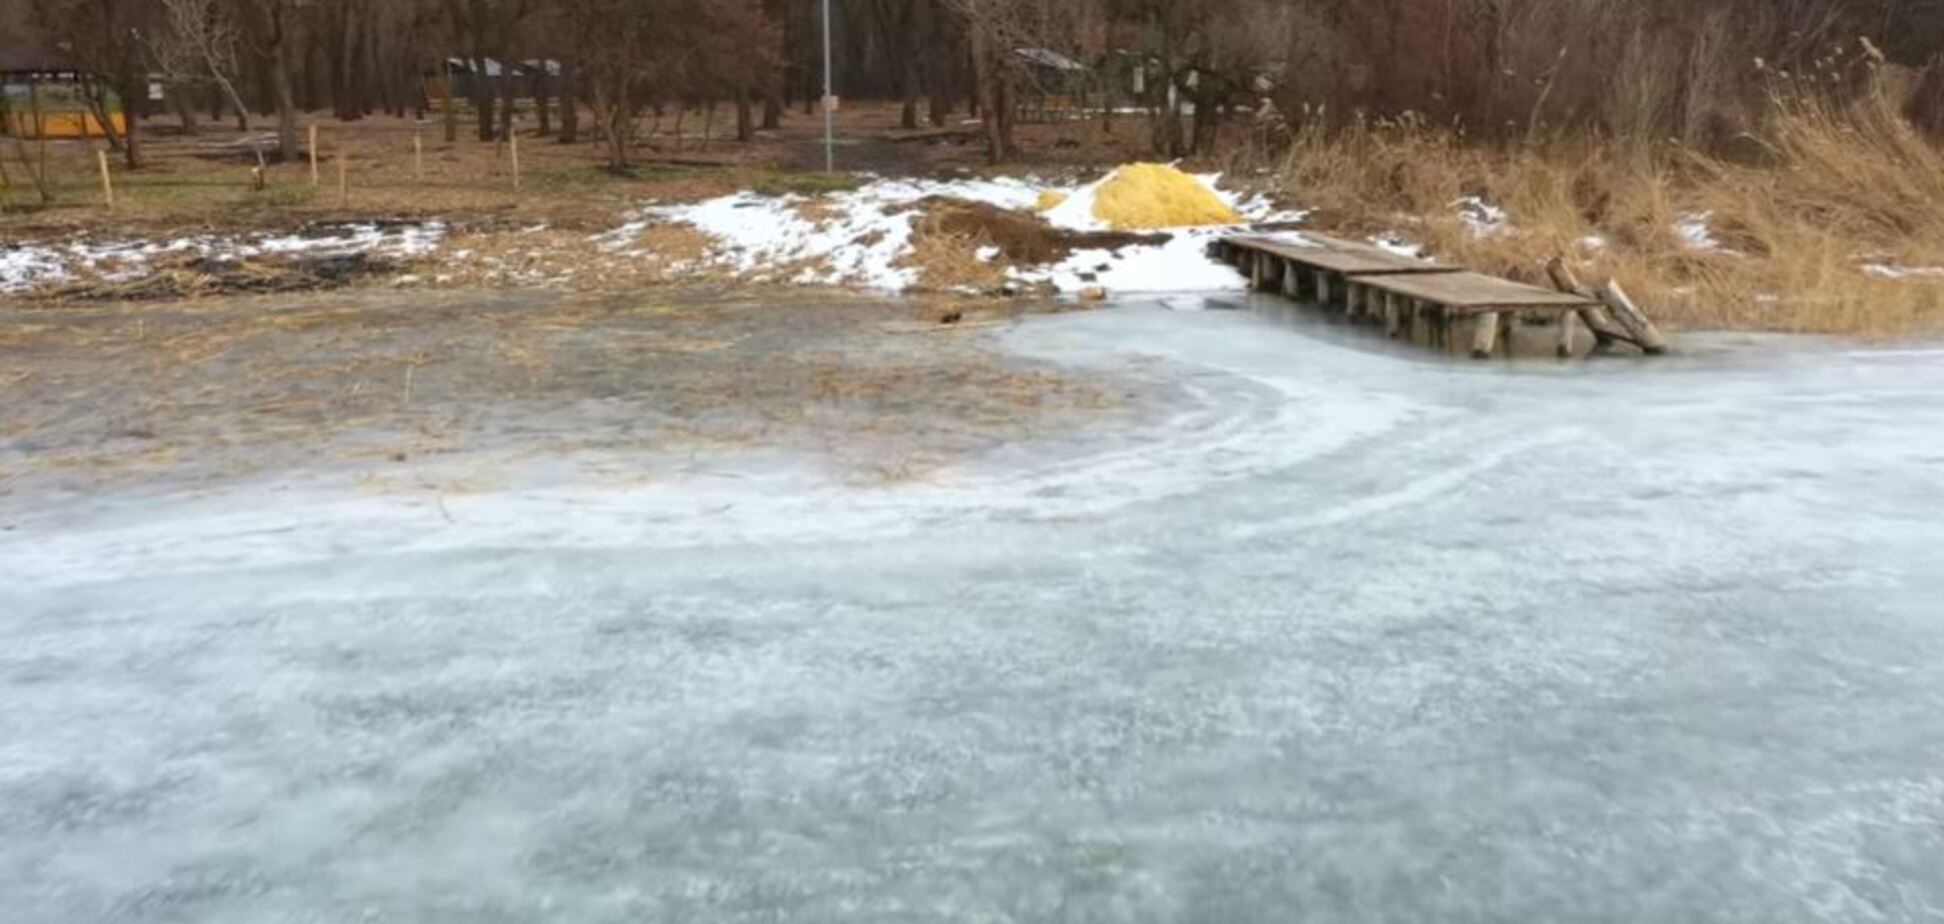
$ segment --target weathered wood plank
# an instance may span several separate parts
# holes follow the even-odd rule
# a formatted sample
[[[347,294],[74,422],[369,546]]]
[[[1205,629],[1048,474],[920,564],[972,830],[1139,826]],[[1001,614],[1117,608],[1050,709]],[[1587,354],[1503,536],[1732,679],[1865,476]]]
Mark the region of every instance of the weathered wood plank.
[[[1603,349],[1616,342],[1638,343],[1609,318],[1603,306],[1590,305],[1581,309],[1578,314],[1595,337],[1595,349]],[[1554,257],[1547,265],[1548,274],[1555,286],[1561,291],[1593,299],[1591,292],[1582,285],[1576,275],[1561,257]]]
[[[1475,316],[1471,352],[1474,359],[1486,359],[1491,357],[1496,350],[1500,330],[1501,314],[1496,311],[1488,311]]]
[[[1314,246],[1260,237],[1239,236],[1226,239],[1228,244],[1246,251],[1266,253],[1317,269],[1324,269],[1343,275],[1438,273],[1455,271],[1458,267],[1431,261],[1422,261],[1393,254],[1376,247],[1330,238],[1313,237]]]
[[[1433,275],[1370,276],[1362,281],[1374,287],[1434,303],[1460,314],[1506,309],[1543,309],[1574,310],[1596,302],[1580,295],[1563,293],[1475,273],[1461,272]]]

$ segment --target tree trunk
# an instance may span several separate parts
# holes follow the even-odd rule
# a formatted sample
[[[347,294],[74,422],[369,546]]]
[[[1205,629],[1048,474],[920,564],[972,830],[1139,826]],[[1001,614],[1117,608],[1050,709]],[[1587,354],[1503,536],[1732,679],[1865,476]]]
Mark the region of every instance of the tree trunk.
[[[737,142],[749,143],[754,137],[754,119],[752,94],[748,85],[737,86],[735,94]]]
[[[166,91],[169,95],[169,102],[176,111],[179,119],[182,132],[186,135],[195,135],[199,131],[193,107],[188,97],[186,88],[178,84],[172,86]]]
[[[334,90],[334,106],[338,119],[342,121],[354,121],[361,116],[361,105],[356,98],[356,83],[355,76],[358,70],[355,58],[357,50],[357,26],[358,12],[354,3],[346,3],[342,9],[337,73]]]
[[[1193,150],[1199,154],[1208,154],[1214,151],[1218,139],[1223,114],[1220,105],[1221,95],[1213,78],[1208,73],[1201,73],[1196,91],[1192,96],[1195,107],[1192,123],[1193,128],[1192,141]]]
[[[514,130],[514,120],[517,94],[515,90],[517,86],[506,69],[511,66],[503,63],[504,84],[500,104],[500,138],[510,138]]]
[[[1000,164],[1011,158],[1016,152],[1012,136],[1012,110],[1009,77],[1005,62],[975,19],[970,32],[981,121],[987,137],[987,156],[990,164]]]
[[[630,166],[630,138],[632,134],[632,121],[631,104],[626,100],[627,94],[624,88],[622,98],[610,111],[605,133],[610,153],[610,168],[616,172],[627,171]]]
[[[140,169],[143,165],[140,150],[140,121],[146,110],[146,79],[141,73],[137,72],[123,79],[128,92],[123,92],[124,127],[123,150],[125,162],[129,169]]]
[[[298,152],[298,138],[296,109],[288,59],[288,42],[279,22],[278,29],[279,34],[271,49],[271,78],[278,122],[279,157],[285,161],[295,160]]]
[[[553,135],[551,104],[554,77],[549,71],[549,64],[544,58],[539,61],[540,73],[533,78],[533,97],[535,101],[538,137],[549,137]]]
[[[906,60],[901,69],[901,89],[902,104],[900,124],[904,130],[914,130],[919,127],[918,114],[918,105],[920,93],[920,73],[916,55],[907,49]]]
[[[763,108],[762,129],[767,130],[776,130],[780,128],[780,122],[785,107],[776,90],[772,87],[763,92]]]
[[[249,132],[248,110],[231,80],[215,68],[211,68],[212,76],[222,92],[222,98],[227,100],[229,105],[236,113],[239,131]],[[213,117],[212,121],[220,120],[220,113]],[[222,104],[220,100],[216,108],[220,110]]]
[[[474,101],[477,120],[477,136],[480,141],[494,141],[495,107],[495,79],[488,72],[487,57],[476,54],[472,57]]]
[[[112,118],[113,112],[107,97],[109,91],[107,86],[94,79],[84,77],[82,87],[97,121],[103,132],[104,139],[111,151],[120,152],[124,150],[120,132],[116,129]],[[128,110],[124,101],[124,114]]]
[[[442,117],[445,141],[448,145],[456,143],[458,132],[458,120],[454,90],[454,82],[455,76],[449,60],[442,62]]]
[[[571,58],[563,62],[560,100],[562,125],[559,139],[562,144],[573,144],[578,141],[579,125],[580,86],[579,81],[580,69],[576,60]]]

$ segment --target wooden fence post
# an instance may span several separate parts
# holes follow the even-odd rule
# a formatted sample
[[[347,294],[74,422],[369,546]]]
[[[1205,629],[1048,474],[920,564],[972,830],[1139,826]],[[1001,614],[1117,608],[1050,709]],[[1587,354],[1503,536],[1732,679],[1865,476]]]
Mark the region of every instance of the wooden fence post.
[[[308,152],[311,184],[316,188],[321,183],[319,170],[318,151],[318,132],[316,124],[312,123],[308,127]]]
[[[423,128],[415,130],[414,143],[414,170],[415,180],[422,183],[424,179],[423,160]]]
[[[97,150],[97,157],[104,194],[105,205],[109,210],[113,210],[115,206],[115,199],[107,152],[103,150]]]
[[[518,138],[516,133],[508,132],[513,180],[513,187],[517,192],[521,187],[521,169]]]
[[[348,166],[350,158],[349,151],[341,147],[338,156],[338,179],[340,207],[348,207]]]

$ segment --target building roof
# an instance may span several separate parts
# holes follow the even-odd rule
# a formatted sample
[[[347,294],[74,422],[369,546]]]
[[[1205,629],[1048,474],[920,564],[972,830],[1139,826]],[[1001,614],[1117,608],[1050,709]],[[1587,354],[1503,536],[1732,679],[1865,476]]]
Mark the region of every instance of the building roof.
[[[558,76],[561,72],[561,63],[554,59],[536,60],[519,61],[512,66],[515,74],[530,74],[538,72],[544,67],[546,73],[551,76]],[[449,57],[446,61],[448,72],[473,74],[472,64],[469,59],[457,57]],[[501,77],[505,69],[501,61],[491,58],[484,58],[482,62],[485,75],[489,77]]]
[[[1015,54],[1024,60],[1034,65],[1062,71],[1079,72],[1089,70],[1085,65],[1069,57],[1049,49],[1038,47],[1021,47],[1014,50]]]
[[[69,55],[56,49],[29,45],[0,46],[0,73],[67,72],[77,71],[82,69]]]

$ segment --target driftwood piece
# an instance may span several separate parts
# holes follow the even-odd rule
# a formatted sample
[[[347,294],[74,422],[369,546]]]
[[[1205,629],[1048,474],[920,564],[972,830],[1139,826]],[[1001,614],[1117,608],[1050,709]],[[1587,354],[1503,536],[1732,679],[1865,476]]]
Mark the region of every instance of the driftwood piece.
[[[1578,315],[1595,337],[1597,349],[1603,349],[1616,342],[1624,342],[1645,348],[1639,341],[1610,318],[1603,307],[1587,307],[1579,311]],[[1593,298],[1598,297],[1582,284],[1563,258],[1555,257],[1548,263],[1547,271],[1556,288],[1561,291]]]
[[[1667,339],[1630,298],[1617,280],[1609,280],[1597,293],[1601,301],[1605,303],[1612,317],[1631,333],[1636,343],[1649,355],[1663,355],[1668,349]]]

